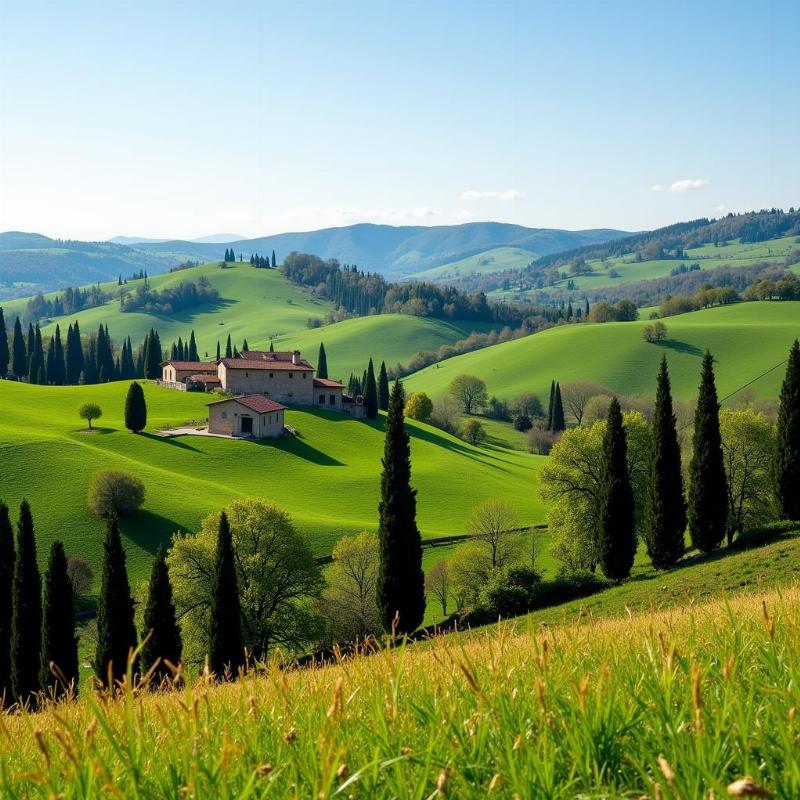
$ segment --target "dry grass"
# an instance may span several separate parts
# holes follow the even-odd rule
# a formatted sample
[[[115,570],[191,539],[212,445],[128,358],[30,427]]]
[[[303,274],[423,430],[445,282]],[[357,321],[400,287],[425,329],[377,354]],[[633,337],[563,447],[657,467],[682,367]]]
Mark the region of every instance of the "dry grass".
[[[797,624],[800,607],[800,587],[746,596],[658,613],[579,625],[534,629],[507,624],[466,639],[448,640],[353,658],[323,669],[292,672],[278,671],[222,687],[199,684],[171,694],[126,695],[113,703],[87,695],[74,704],[3,719],[1,761],[4,798],[202,798],[449,797],[568,798],[579,797],[720,798],[765,789],[780,799],[800,797],[800,752],[796,711],[800,701],[800,647]]]

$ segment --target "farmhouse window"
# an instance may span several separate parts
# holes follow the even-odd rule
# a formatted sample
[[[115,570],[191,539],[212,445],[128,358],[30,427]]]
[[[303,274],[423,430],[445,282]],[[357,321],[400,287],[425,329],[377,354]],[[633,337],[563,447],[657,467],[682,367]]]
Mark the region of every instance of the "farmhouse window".
[[[319,404],[324,405],[325,399],[325,398],[324,394],[320,394],[319,397]]]
[[[335,394],[331,394],[329,397],[329,404],[331,405],[335,405],[336,399],[336,398]]]
[[[227,413],[226,411],[222,411],[221,414],[221,418],[226,419],[227,419]]]
[[[288,376],[290,379],[293,378],[293,373],[291,372],[289,372],[289,376]]]
[[[269,374],[269,378],[271,379],[275,376],[274,375],[271,371]]]

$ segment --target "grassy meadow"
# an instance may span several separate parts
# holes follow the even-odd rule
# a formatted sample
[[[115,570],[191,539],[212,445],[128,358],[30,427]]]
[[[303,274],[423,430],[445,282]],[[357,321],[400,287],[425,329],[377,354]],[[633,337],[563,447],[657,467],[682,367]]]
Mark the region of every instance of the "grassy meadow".
[[[441,283],[475,275],[486,274],[512,269],[521,269],[528,265],[536,256],[533,252],[521,248],[504,246],[491,249],[466,258],[413,274],[413,280]]]
[[[51,335],[58,322],[63,330],[77,318],[83,333],[95,332],[100,324],[108,325],[112,338],[118,342],[129,335],[136,347],[152,326],[157,330],[165,349],[180,336],[185,342],[194,329],[201,358],[214,358],[218,340],[223,350],[228,334],[238,348],[245,337],[252,348],[267,348],[272,338],[277,349],[300,349],[315,364],[320,341],[326,342],[330,375],[346,379],[352,371],[360,376],[370,358],[393,365],[406,362],[419,350],[433,350],[466,337],[474,330],[483,331],[490,329],[490,324],[442,320],[394,314],[352,319],[318,328],[308,328],[309,318],[323,322],[333,306],[288,281],[279,270],[255,269],[248,263],[235,262],[222,269],[215,263],[150,278],[151,288],[159,290],[205,276],[220,293],[216,301],[169,315],[120,311],[117,298],[103,305],[42,323],[43,335]],[[6,317],[24,311],[26,299],[2,303]],[[105,291],[117,293],[117,283],[101,285]],[[130,281],[126,287],[132,293],[142,281]]]
[[[489,394],[508,399],[525,392],[534,392],[547,399],[552,378],[564,383],[575,380],[592,380],[623,394],[651,397],[655,389],[655,377],[662,353],[668,358],[674,396],[685,399],[691,398],[697,389],[701,359],[706,347],[714,354],[717,388],[721,398],[785,359],[793,340],[800,335],[800,302],[753,302],[713,308],[665,319],[668,339],[658,345],[644,342],[640,333],[648,321],[560,326],[523,338],[451,358],[417,372],[406,380],[407,391],[425,391],[433,397],[441,397],[454,377],[462,373],[478,375],[486,382]],[[761,397],[777,397],[784,370],[779,368],[752,384],[751,390]]]
[[[640,281],[668,277],[672,269],[683,263],[688,267],[697,262],[702,270],[712,270],[721,267],[742,267],[761,262],[781,264],[788,256],[800,253],[800,242],[795,235],[756,243],[742,243],[737,240],[721,243],[716,248],[712,243],[685,250],[684,259],[662,259],[637,262],[631,253],[602,260],[594,259],[587,261],[592,273],[570,276],[574,283],[574,291],[580,295],[587,293],[590,297],[593,290],[623,286]],[[521,295],[517,290],[492,292],[492,297],[508,299]],[[536,292],[564,290],[569,279],[565,279]]]
[[[795,585],[782,590],[725,598],[665,611],[544,627],[529,619],[493,626],[468,637],[448,638],[352,657],[322,669],[270,672],[218,687],[200,682],[174,693],[130,693],[111,703],[86,693],[76,703],[3,719],[0,776],[4,796],[13,799],[131,797],[150,800],[172,797],[236,799],[313,797],[392,798],[521,798],[630,797],[666,800],[734,796],[746,775],[766,795],[787,800],[800,796],[800,756],[796,710],[800,700],[799,588]]]
[[[290,514],[318,556],[328,554],[339,536],[376,528],[384,417],[370,423],[334,413],[293,410],[286,412],[286,422],[298,430],[300,437],[262,443],[205,437],[162,438],[153,434],[158,428],[206,418],[207,394],[183,393],[147,384],[148,429],[136,436],[124,428],[123,411],[127,382],[81,387],[42,387],[0,380],[0,452],[4,473],[2,495],[14,514],[23,496],[30,500],[36,523],[40,562],[44,565],[51,540],[63,539],[68,555],[79,555],[91,562],[98,582],[104,525],[90,514],[85,501],[90,475],[103,468],[123,469],[139,476],[146,488],[145,506],[134,517],[121,523],[133,581],[146,576],[153,552],[177,530],[195,530],[202,518],[237,497],[258,496],[273,500]],[[463,533],[471,507],[484,497],[512,495],[523,522],[540,523],[545,515],[534,480],[542,457],[490,447],[476,448],[429,426],[412,422],[413,483],[418,491],[418,521],[424,538]],[[77,415],[77,407],[87,401],[97,402],[104,411],[91,434]]]

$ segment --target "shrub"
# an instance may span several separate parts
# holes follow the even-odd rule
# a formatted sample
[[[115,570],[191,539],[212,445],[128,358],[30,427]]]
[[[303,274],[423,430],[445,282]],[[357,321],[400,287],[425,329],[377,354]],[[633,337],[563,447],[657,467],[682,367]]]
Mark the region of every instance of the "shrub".
[[[435,403],[434,409],[429,421],[429,423],[451,434],[455,434],[457,432],[461,414],[458,404],[451,397],[445,397]]]
[[[532,609],[535,594],[534,590],[536,585],[541,581],[540,575],[534,570],[528,567],[501,567],[491,571],[486,582],[480,591],[479,600],[480,606],[495,617],[499,616],[506,617],[514,616],[525,613]]]
[[[517,430],[523,432],[530,430],[533,425],[531,418],[525,414],[517,414],[513,420],[513,427]]]
[[[143,483],[135,475],[117,470],[104,470],[96,473],[92,476],[88,492],[88,503],[98,517],[107,518],[113,515],[124,517],[129,515],[136,511],[144,502],[145,491]]]
[[[75,595],[77,597],[87,594],[91,587],[93,579],[93,572],[89,564],[82,558],[75,556],[71,556],[67,558],[67,573]]]
[[[503,420],[507,420],[511,419],[511,413],[508,404],[504,401],[493,396],[489,400],[486,407],[486,416],[492,419]]]
[[[485,430],[483,425],[478,419],[468,419],[465,423],[462,429],[461,434],[462,438],[475,447],[485,440],[486,436]]]
[[[427,394],[423,392],[415,392],[409,397],[405,407],[405,415],[410,418],[420,421],[425,422],[430,418],[433,411],[433,403]]]
[[[528,431],[527,438],[528,449],[530,453],[541,455],[548,455],[557,440],[558,436],[555,432],[547,430],[545,426],[540,424],[536,424]]]

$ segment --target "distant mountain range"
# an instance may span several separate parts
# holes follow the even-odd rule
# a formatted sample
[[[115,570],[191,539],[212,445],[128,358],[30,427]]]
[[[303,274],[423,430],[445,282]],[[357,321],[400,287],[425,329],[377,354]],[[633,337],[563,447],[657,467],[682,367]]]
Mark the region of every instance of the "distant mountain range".
[[[51,239],[36,233],[10,232],[0,233],[0,298],[28,295],[35,292],[116,279],[144,269],[155,275],[189,259],[207,261],[222,259],[226,249],[231,247],[246,260],[254,253],[269,256],[274,249],[279,262],[291,251],[304,251],[380,273],[393,280],[411,277],[416,273],[502,246],[513,246],[530,252],[532,260],[548,254],[620,238],[630,233],[612,229],[599,229],[576,231],[528,227],[494,222],[479,222],[450,226],[395,226],[364,224],[307,232],[285,233],[252,239],[229,240],[224,233],[193,241],[175,240],[150,240],[132,237],[119,237],[107,242],[87,242]]]

